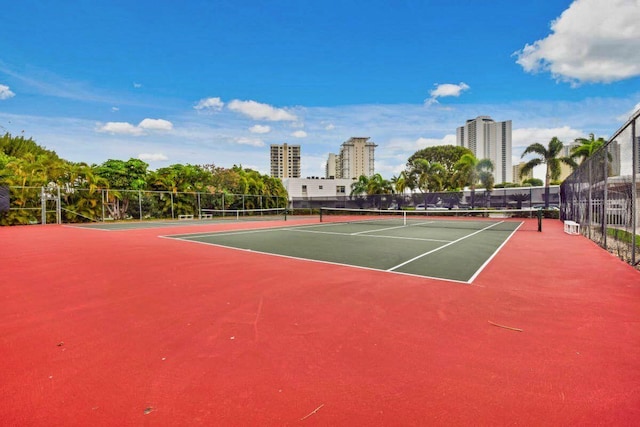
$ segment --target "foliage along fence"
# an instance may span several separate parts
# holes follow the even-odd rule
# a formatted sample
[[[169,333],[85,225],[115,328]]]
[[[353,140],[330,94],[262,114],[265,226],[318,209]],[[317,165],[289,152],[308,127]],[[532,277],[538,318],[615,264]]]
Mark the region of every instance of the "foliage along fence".
[[[636,266],[640,264],[640,238],[639,231],[640,207],[638,201],[638,187],[640,183],[640,139],[637,134],[637,127],[640,122],[640,109],[607,141],[604,147],[585,160],[563,183],[561,187],[562,208],[561,213],[562,219],[575,221],[580,224],[582,234],[627,262]]]
[[[80,189],[67,186],[62,187],[52,184],[46,187],[8,187],[9,202],[8,210],[0,211],[0,225],[98,222],[112,220],[136,220],[175,219],[182,215],[192,215],[198,219],[205,209],[227,210],[242,210],[276,208],[286,208],[286,199],[277,196],[216,193],[153,191],[110,189]]]
[[[516,188],[497,188],[489,192],[484,189],[468,190],[456,192],[437,192],[402,194],[364,195],[325,197],[294,197],[290,205],[294,210],[317,209],[321,207],[364,209],[404,209],[419,206],[427,208],[464,209],[523,209],[536,208],[545,206],[545,187],[518,187]],[[557,207],[559,203],[559,186],[550,186],[548,206]]]

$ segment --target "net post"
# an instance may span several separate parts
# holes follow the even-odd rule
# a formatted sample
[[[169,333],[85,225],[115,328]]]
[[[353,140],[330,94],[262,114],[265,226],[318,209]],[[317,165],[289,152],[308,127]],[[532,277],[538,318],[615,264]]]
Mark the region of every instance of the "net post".
[[[536,231],[541,232],[542,230],[542,223],[543,211],[542,209],[538,209],[537,212],[537,226],[538,230]]]
[[[323,222],[323,209],[321,206],[319,210],[320,213],[319,218],[320,222]]]

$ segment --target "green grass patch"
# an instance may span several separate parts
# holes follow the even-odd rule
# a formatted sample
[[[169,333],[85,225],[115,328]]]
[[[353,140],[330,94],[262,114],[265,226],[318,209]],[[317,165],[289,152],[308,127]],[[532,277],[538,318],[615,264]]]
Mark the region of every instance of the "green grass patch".
[[[613,228],[607,228],[607,234],[608,236],[625,243],[631,244],[635,237],[635,245],[640,247],[640,235],[636,235],[632,233],[625,230]]]

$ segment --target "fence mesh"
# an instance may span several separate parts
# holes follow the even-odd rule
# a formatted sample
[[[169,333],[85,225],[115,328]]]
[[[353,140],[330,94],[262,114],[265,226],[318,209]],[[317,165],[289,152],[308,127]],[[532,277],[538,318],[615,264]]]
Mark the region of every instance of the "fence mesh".
[[[8,204],[8,208],[0,212],[0,225],[12,225],[96,222],[115,220],[152,220],[175,219],[183,215],[191,215],[198,219],[204,210],[220,209],[237,210],[277,208],[285,208],[287,204],[286,198],[266,195],[244,195],[220,193],[178,192],[110,189],[94,189],[76,188],[51,184],[46,187],[3,187],[7,197],[3,197],[4,204]]]
[[[323,207],[332,208],[371,209],[401,209],[405,208],[434,209],[531,209],[545,207],[545,187],[521,187],[519,188],[497,188],[489,192],[484,189],[468,190],[456,192],[438,192],[403,194],[364,195],[325,197],[292,197],[292,207],[296,210],[317,210]],[[558,186],[551,186],[548,206],[557,209],[560,199]]]
[[[640,113],[639,109],[628,122],[609,139],[604,147],[585,160],[561,186],[562,207],[561,218],[565,220],[573,220],[581,225],[581,232],[602,247],[613,253],[623,260],[637,267],[640,262],[639,252],[640,246],[639,226],[640,210],[638,202],[640,139],[636,134]]]

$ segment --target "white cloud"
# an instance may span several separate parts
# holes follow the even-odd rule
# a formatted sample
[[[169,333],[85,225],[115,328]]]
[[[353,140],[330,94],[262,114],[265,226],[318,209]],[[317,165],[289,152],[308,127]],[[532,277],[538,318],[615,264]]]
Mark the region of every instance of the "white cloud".
[[[235,143],[242,145],[247,145],[255,147],[262,147],[266,144],[262,140],[257,138],[252,138],[240,137],[235,139]]]
[[[437,99],[443,97],[459,97],[462,92],[471,88],[464,81],[459,84],[440,84],[435,86],[437,87],[429,92],[431,97],[424,102],[428,104],[433,104],[438,102]]]
[[[169,159],[167,156],[161,153],[142,153],[138,155],[138,159],[145,161],[165,161]]]
[[[416,140],[415,143],[416,150],[419,149],[436,146],[445,145],[456,145],[456,134],[449,134],[441,138],[427,138],[421,137]]]
[[[268,133],[271,131],[271,127],[266,125],[255,125],[248,129],[251,133],[262,134]]]
[[[138,127],[126,122],[108,122],[97,129],[98,133],[99,132],[114,134],[133,135],[141,135],[144,133],[142,129],[138,128]]]
[[[219,97],[211,97],[209,98],[205,98],[200,100],[193,108],[197,110],[203,110],[213,112],[219,111],[223,108],[224,104]]]
[[[4,100],[12,97],[16,94],[10,90],[9,86],[4,85],[0,84],[0,100]]]
[[[169,131],[173,129],[173,124],[169,121],[161,119],[153,119],[145,118],[139,123],[138,127],[142,129],[156,131]]]
[[[335,129],[335,125],[331,123],[330,123],[325,126],[325,130],[330,131]]]
[[[303,138],[307,137],[307,133],[306,132],[302,130],[299,130],[294,132],[290,135],[296,138]]]
[[[517,56],[517,62],[526,72],[535,73],[541,71],[550,72],[555,79],[576,84],[583,82],[601,82],[606,83],[625,79],[640,75],[640,2],[636,0],[576,0],[555,20],[551,23],[551,35],[527,45],[513,55]]]
[[[113,112],[115,112],[119,111],[119,108],[114,106],[114,107],[111,108],[112,113]]]
[[[142,86],[142,84],[135,82],[133,84],[134,89],[135,88],[141,88]]]
[[[152,119],[146,118],[140,122],[137,126],[127,122],[109,122],[97,128],[98,132],[114,134],[128,135],[132,135],[136,136],[145,134],[145,131],[171,131],[174,125],[170,122],[162,119]]]
[[[625,122],[630,119],[633,115],[635,113],[639,111],[640,109],[640,103],[637,103],[632,109],[624,114],[617,117],[617,120],[621,122]]]
[[[276,108],[267,104],[263,104],[252,100],[249,101],[233,100],[228,104],[228,108],[232,111],[240,113],[256,120],[281,121],[296,121],[297,117],[284,109]]]

